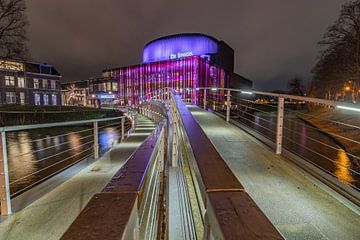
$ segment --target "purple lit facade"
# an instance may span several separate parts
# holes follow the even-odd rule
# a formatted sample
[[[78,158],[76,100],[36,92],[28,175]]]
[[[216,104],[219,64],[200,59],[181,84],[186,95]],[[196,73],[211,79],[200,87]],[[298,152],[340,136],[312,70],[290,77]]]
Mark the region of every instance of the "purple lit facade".
[[[148,63],[106,70],[103,72],[103,76],[113,78],[118,82],[118,100],[121,105],[130,105],[138,103],[138,101],[144,97],[149,97],[149,94],[159,89],[167,87],[173,88],[183,94],[183,99],[197,99],[198,92],[196,90],[197,87],[216,87],[223,88],[228,86],[229,76],[224,69],[219,66],[210,64],[210,62],[198,56],[192,56],[192,57]]]
[[[172,88],[182,93],[182,97],[192,101],[199,99],[197,94],[202,94],[202,91],[195,91],[199,87],[224,88],[230,87],[230,80],[237,76],[234,72],[234,50],[224,42],[203,34],[193,33],[184,33],[163,37],[150,42],[143,48],[143,63],[136,65],[104,70],[103,75],[103,79],[110,79],[118,84],[116,102],[121,105],[132,105],[138,103],[141,99],[158,90],[167,87]],[[224,96],[223,92],[219,91],[218,96]],[[211,92],[208,93],[211,95],[216,94]]]
[[[143,63],[147,63],[168,60],[181,58],[181,56],[189,57],[190,56],[205,56],[210,57],[210,55],[218,53],[219,47],[219,42],[215,39],[211,37],[205,35],[199,34],[180,34],[176,35],[165,37],[155,40],[146,45],[143,50]]]

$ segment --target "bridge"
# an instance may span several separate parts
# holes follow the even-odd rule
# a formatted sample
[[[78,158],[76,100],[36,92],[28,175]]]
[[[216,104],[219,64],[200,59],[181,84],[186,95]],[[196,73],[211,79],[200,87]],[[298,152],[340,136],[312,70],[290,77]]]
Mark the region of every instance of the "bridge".
[[[360,144],[354,134],[342,135],[344,129],[351,133],[359,131],[360,127],[350,120],[358,117],[358,109],[351,104],[305,97],[235,89],[198,88],[177,90],[161,89],[143,97],[136,108],[122,117],[71,122],[9,127],[0,128],[1,136],[1,212],[0,233],[1,239],[359,239],[360,234],[359,157],[356,147]],[[58,148],[47,155],[40,155],[31,160],[41,167],[22,174],[18,158],[25,155],[29,142],[37,144],[43,141],[49,143],[34,151],[39,152]],[[35,131],[72,126],[67,132],[24,141],[24,131]],[[112,127],[119,132],[119,141],[102,143],[102,134]],[[63,142],[53,142],[54,136],[65,137],[75,133],[82,134],[78,138]],[[64,163],[65,159],[78,154],[79,158],[50,172],[56,164]],[[55,163],[45,164],[48,159],[57,158]],[[71,152],[70,156],[63,157],[64,152]],[[85,141],[73,146],[80,139]],[[20,146],[13,150],[10,145]],[[337,117],[329,118],[330,113]]]

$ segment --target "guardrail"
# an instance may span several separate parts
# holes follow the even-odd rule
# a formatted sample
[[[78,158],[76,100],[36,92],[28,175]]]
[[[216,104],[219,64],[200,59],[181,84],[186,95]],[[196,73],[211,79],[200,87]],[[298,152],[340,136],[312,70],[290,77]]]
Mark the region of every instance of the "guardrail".
[[[187,239],[283,239],[283,238],[246,192],[244,188],[234,175],[217,151],[185,105],[182,101],[180,96],[171,91],[171,97],[169,102],[171,115],[171,125],[174,132],[172,154],[172,165],[178,166],[182,168],[185,175],[184,180],[188,193],[193,195],[184,206],[184,211],[189,212],[186,214],[191,219],[184,219],[185,223],[192,226],[188,226]],[[195,218],[194,213],[200,214],[200,218]]]
[[[150,104],[144,104],[139,111],[144,112],[152,119],[159,121],[159,125],[156,129],[144,142],[128,160],[101,192],[95,195],[86,206],[64,234],[61,239],[104,239],[156,239],[162,228],[161,225],[163,203],[162,199],[164,168],[164,164],[166,153],[167,134],[166,133],[167,123],[164,119],[159,120],[160,113],[155,113],[155,109],[160,106],[151,107]]]
[[[11,198],[16,196],[26,191],[32,187],[44,181],[77,163],[85,159],[92,157],[96,160],[100,155],[99,146],[104,151],[114,143],[118,139],[113,139],[109,141],[105,138],[101,138],[104,131],[110,128],[115,132],[120,131],[119,138],[124,139],[135,125],[136,115],[128,116],[78,121],[74,121],[55,123],[0,127],[0,192],[1,215],[5,216],[12,214],[11,202]]]
[[[357,204],[360,205],[360,124],[359,120],[360,105],[356,104],[292,95],[248,90],[221,88],[196,88],[198,98],[191,101],[206,110],[219,114],[227,121],[236,124],[273,148],[276,153],[287,156],[297,164]]]

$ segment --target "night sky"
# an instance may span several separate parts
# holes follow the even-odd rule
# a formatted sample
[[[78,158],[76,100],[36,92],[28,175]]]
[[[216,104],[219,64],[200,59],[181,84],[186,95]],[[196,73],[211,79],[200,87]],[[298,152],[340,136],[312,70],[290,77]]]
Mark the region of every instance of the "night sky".
[[[225,0],[221,1],[189,0],[128,0],[63,0],[59,1],[39,0],[26,0],[28,8],[27,13],[30,24],[28,31],[31,55],[34,60],[53,64],[62,73],[64,82],[79,80],[100,76],[102,69],[141,63],[141,55],[143,46],[154,38],[171,34],[187,32],[198,32],[212,36],[229,44],[235,51],[235,71],[252,80],[256,89],[274,90],[286,88],[286,83],[289,78],[298,76],[309,82],[312,76],[310,72],[316,61],[319,49],[317,44],[329,25],[335,21],[345,0]]]

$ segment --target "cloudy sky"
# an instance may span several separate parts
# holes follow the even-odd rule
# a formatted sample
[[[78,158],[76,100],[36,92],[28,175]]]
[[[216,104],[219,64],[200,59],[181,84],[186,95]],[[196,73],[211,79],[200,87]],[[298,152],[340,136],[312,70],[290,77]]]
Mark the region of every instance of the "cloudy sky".
[[[63,75],[63,81],[73,81],[99,76],[104,68],[141,63],[141,54],[143,46],[152,39],[166,35],[185,32],[197,32],[207,34],[226,42],[235,50],[235,66],[236,72],[254,81],[254,88],[270,90],[286,88],[287,79],[297,75],[307,81],[311,79],[311,69],[314,65],[319,51],[318,42],[329,25],[333,23],[339,14],[340,7],[347,0],[200,0],[57,0],[26,0],[28,8],[27,13],[30,24],[28,31],[32,56],[34,60],[54,64]]]

